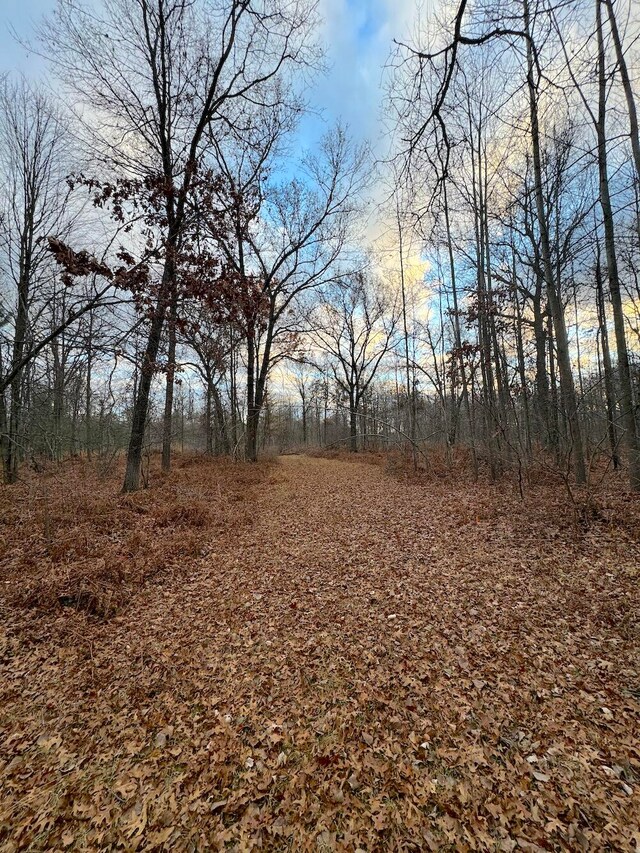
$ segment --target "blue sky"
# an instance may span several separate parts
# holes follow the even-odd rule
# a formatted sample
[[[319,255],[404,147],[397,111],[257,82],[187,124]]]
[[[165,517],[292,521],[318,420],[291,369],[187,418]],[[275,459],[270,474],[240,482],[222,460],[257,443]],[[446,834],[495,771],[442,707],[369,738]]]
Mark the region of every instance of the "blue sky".
[[[348,124],[354,136],[375,143],[378,132],[381,103],[381,86],[384,64],[389,54],[393,37],[402,37],[411,19],[415,0],[320,0],[320,13],[323,19],[321,37],[327,49],[328,74],[317,82],[309,98],[329,125],[339,118]],[[27,42],[33,32],[33,23],[54,7],[55,0],[0,0],[0,71],[20,70],[29,76],[44,73],[43,61],[28,52],[11,36],[11,27]],[[325,125],[316,118],[305,119],[302,131],[303,143],[311,145]]]
[[[384,66],[389,56],[393,39],[402,37],[411,24],[417,0],[320,0],[320,12],[323,18],[322,39],[326,47],[330,71],[316,86],[314,98],[324,110],[327,121],[339,118],[348,123],[354,136],[368,139],[374,144],[379,131]]]
[[[33,24],[45,13],[53,8],[53,0],[0,0],[0,70],[5,71],[18,70],[26,74],[37,73],[42,70],[42,64],[39,58],[27,52],[11,35],[11,28],[15,29],[21,38],[28,39],[33,31]]]

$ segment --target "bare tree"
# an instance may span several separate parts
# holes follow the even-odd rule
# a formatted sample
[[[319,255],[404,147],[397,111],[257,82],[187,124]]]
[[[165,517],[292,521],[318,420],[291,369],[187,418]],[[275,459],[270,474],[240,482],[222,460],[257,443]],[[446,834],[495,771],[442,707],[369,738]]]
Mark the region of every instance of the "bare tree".
[[[278,361],[290,354],[297,335],[305,326],[302,301],[306,295],[335,277],[337,261],[349,247],[349,239],[357,222],[363,191],[368,182],[366,150],[352,143],[343,129],[338,127],[326,136],[318,153],[306,157],[301,164],[301,178],[269,183],[259,168],[247,178],[228,160],[223,161],[236,203],[228,211],[230,222],[227,235],[218,240],[228,264],[238,278],[241,292],[242,324],[246,346],[246,380],[247,404],[246,457],[253,462],[257,457],[258,427],[270,371]]]
[[[5,475],[8,482],[15,482],[20,458],[23,372],[33,345],[34,300],[41,300],[54,274],[45,239],[51,231],[62,232],[68,225],[70,217],[67,207],[67,188],[64,181],[68,139],[61,118],[45,95],[22,79],[15,82],[6,79],[0,88],[0,167],[5,193],[0,218],[0,261],[6,286],[1,295],[3,312],[8,319],[11,338],[11,353],[2,385],[2,399],[4,403],[4,387],[9,387],[8,421],[2,426]]]
[[[61,5],[42,33],[56,67],[67,84],[92,109],[91,135],[112,169],[156,181],[162,202],[161,232],[164,260],[155,306],[151,315],[132,418],[124,491],[137,490],[140,480],[140,468],[150,392],[166,316],[174,320],[177,257],[187,216],[187,202],[195,173],[209,129],[233,120],[242,113],[241,101],[270,97],[267,84],[285,73],[290,65],[311,62],[315,52],[307,44],[314,9],[300,0],[236,0],[190,3],[180,0],[104,0],[98,9],[85,9],[72,3]],[[174,366],[169,366],[169,397]]]
[[[510,81],[517,81],[501,98],[501,104],[510,103],[522,89],[526,93],[529,121],[526,136],[530,147],[533,170],[533,194],[536,230],[539,236],[540,270],[552,319],[563,406],[569,430],[569,442],[577,482],[586,482],[584,446],[561,291],[553,261],[544,175],[540,123],[541,88],[546,79],[542,72],[545,33],[535,28],[545,16],[531,13],[529,0],[520,4],[467,10],[467,0],[457,5],[451,37],[447,35],[444,46],[430,51],[401,44],[400,50],[405,59],[402,65],[405,80],[409,68],[415,68],[414,96],[411,100],[399,97],[398,117],[405,125],[402,154],[408,174],[424,150],[436,150],[430,162],[439,162],[439,182],[447,181],[452,154],[450,95],[455,94],[459,80],[466,80],[460,57],[463,46],[493,50],[493,67],[502,62]],[[490,256],[486,138],[482,132],[483,115],[475,122],[470,124],[463,139],[475,149],[471,158],[474,217],[476,221],[476,261],[479,308],[486,302],[492,311],[492,282],[495,272]],[[484,389],[487,410],[497,412],[488,435],[504,433],[507,383],[504,360],[491,312],[480,328]],[[476,84],[484,93],[486,80],[482,75]],[[495,116],[500,107],[496,104],[490,113]],[[493,399],[495,383],[498,400]],[[523,51],[525,62],[520,59]]]
[[[596,23],[598,46],[598,116],[595,124],[596,128],[598,151],[600,202],[602,208],[609,289],[613,311],[621,396],[621,410],[628,453],[630,485],[634,491],[640,491],[640,445],[634,407],[632,382],[626,338],[624,314],[619,276],[612,205],[609,183],[607,154],[606,107],[607,72],[600,0],[596,1]],[[632,124],[635,116],[631,108],[633,100],[631,96],[630,109]],[[635,143],[638,143],[637,134],[638,128],[635,120]],[[615,16],[611,22],[615,30]],[[640,169],[640,155],[636,165]]]
[[[312,335],[319,349],[329,356],[331,369],[335,382],[347,397],[349,409],[350,447],[353,452],[358,451],[358,417],[362,401],[374,380],[384,358],[392,348],[401,314],[401,310],[397,300],[384,291],[379,283],[366,274],[359,272],[344,278],[324,291],[322,300],[312,316]]]

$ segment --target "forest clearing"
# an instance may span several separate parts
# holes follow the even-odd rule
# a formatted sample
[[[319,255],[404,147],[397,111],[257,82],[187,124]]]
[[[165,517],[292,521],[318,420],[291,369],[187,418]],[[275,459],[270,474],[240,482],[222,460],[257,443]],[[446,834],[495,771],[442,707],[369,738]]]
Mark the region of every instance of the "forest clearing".
[[[290,456],[251,467],[186,455],[152,489],[116,497],[121,470],[99,479],[94,465],[78,459],[53,474],[33,474],[17,486],[1,487],[3,576],[0,645],[0,846],[2,850],[120,849],[127,850],[634,850],[640,844],[640,630],[638,588],[640,502],[603,490],[583,515],[574,516],[562,484],[543,476],[519,498],[517,486],[405,477],[374,456],[365,461]]]

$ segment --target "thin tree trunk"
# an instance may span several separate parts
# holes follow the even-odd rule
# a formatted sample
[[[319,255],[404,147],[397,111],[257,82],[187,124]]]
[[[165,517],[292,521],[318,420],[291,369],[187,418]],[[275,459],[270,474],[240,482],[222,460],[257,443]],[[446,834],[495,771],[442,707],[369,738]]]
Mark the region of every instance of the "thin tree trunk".
[[[87,362],[85,382],[85,447],[88,460],[92,455],[92,434],[91,401],[92,395],[91,384],[92,378],[93,356],[92,335],[93,337],[93,312],[89,312],[89,326],[87,336]]]
[[[248,406],[247,429],[247,461],[257,461],[258,455],[258,442],[260,415],[266,399],[267,381],[269,370],[275,320],[274,314],[275,306],[271,304],[267,330],[265,336],[264,348],[260,357],[260,366],[257,377],[255,376],[256,351],[254,342],[249,348],[248,359],[255,361],[250,373],[248,367]]]
[[[600,249],[598,245],[596,263],[596,294],[602,353],[604,376],[605,397],[607,416],[607,431],[614,470],[619,467],[619,460],[617,446],[616,423],[616,408],[613,377],[613,372],[610,354],[606,313],[600,256]]]
[[[231,451],[235,454],[238,442],[237,427],[238,400],[237,397],[237,376],[236,372],[237,368],[236,349],[236,344],[233,331],[231,327],[230,334],[230,414],[231,438]]]
[[[462,384],[463,403],[468,422],[474,479],[478,479],[478,464],[475,443],[475,425],[470,406],[468,381],[462,345],[462,339],[460,321],[460,313],[458,300],[456,271],[452,239],[447,190],[447,176],[443,176],[443,195],[445,223],[447,242],[450,278],[452,291],[454,339]]]
[[[605,235],[605,244],[610,295],[613,313],[620,387],[620,398],[621,418],[624,430],[624,441],[627,449],[630,487],[634,491],[640,491],[640,444],[637,433],[629,359],[626,339],[625,324],[618,269],[613,216],[607,169],[606,112],[606,74],[601,9],[601,0],[596,0],[596,17],[598,48],[598,77],[599,89],[597,129],[600,197]]]
[[[216,452],[228,453],[229,449],[228,440],[225,421],[224,410],[218,389],[212,385],[212,397],[214,406],[216,427],[216,433],[217,441]]]
[[[550,387],[550,403],[551,409],[549,423],[550,441],[551,447],[557,456],[559,452],[560,432],[560,409],[558,393],[558,387],[556,375],[556,362],[553,327],[553,321],[550,313],[547,313],[547,327],[546,338],[548,342],[549,373]]]
[[[637,112],[632,84],[630,78],[618,28],[612,0],[604,0],[607,7],[608,17],[616,55],[616,59],[622,82],[629,116],[630,136],[632,150],[638,181],[640,181],[640,135]]]
[[[579,420],[578,406],[570,359],[569,347],[563,307],[558,288],[560,282],[555,282],[551,255],[548,225],[544,199],[537,96],[534,74],[535,65],[534,60],[529,7],[529,0],[524,0],[524,23],[527,36],[527,75],[529,98],[534,175],[534,187],[544,275],[548,299],[555,333],[562,401],[569,428],[570,450],[573,460],[575,478],[577,483],[582,484],[586,482],[586,472],[582,432]]]
[[[175,383],[176,351],[177,294],[174,285],[172,291],[168,324],[168,353],[165,398],[163,421],[162,471],[169,472],[171,465],[171,456],[174,389]]]
[[[576,341],[577,368],[578,378],[578,386],[580,390],[580,395],[584,397],[584,386],[582,373],[581,358],[580,333],[579,324],[579,318],[577,296],[577,289],[575,285],[575,281],[573,281],[574,299],[574,313],[575,319]]]
[[[354,394],[351,392],[349,396],[350,411],[349,412],[349,420],[350,450],[355,453],[358,452],[357,418],[357,405]]]
[[[400,212],[399,201],[396,197],[396,215],[398,231],[398,244],[400,268],[402,310],[406,383],[407,403],[409,410],[409,434],[411,438],[413,467],[417,470],[417,459],[415,443],[416,426],[414,392],[412,388],[409,347],[405,277],[403,236]]]
[[[173,248],[167,247],[167,255],[164,266],[163,275],[159,296],[152,316],[147,343],[142,360],[138,385],[133,408],[131,434],[128,448],[123,492],[132,492],[139,488],[144,439],[151,387],[161,340],[167,302],[174,276],[174,265]]]
[[[529,404],[529,396],[527,386],[527,382],[522,329],[522,316],[517,287],[515,254],[512,250],[512,265],[513,291],[516,309],[515,322],[515,330],[519,377],[523,402],[523,408],[525,432],[525,441],[526,453],[530,459],[532,455],[531,422]]]
[[[305,393],[301,391],[302,415],[302,419],[303,445],[306,446],[307,442],[307,410]]]
[[[206,455],[213,455],[213,442],[212,419],[212,394],[213,390],[211,377],[207,375],[205,409],[205,451]]]
[[[258,433],[259,411],[256,407],[256,382],[255,375],[256,359],[255,344],[253,328],[250,326],[247,338],[247,417],[246,440],[246,449],[245,454],[247,461],[257,461],[257,443]]]
[[[483,206],[481,147],[480,130],[478,127],[478,161],[476,166],[475,158],[476,152],[472,150],[472,185],[473,191],[477,286],[478,316],[478,336],[480,351],[480,362],[483,384],[485,436],[491,481],[496,480],[498,475],[494,434],[494,423],[495,415],[494,396],[495,392],[491,358],[491,345],[486,319],[487,300],[485,276],[484,231],[482,210]],[[469,136],[473,140],[473,133]]]
[[[28,301],[31,261],[32,241],[28,239],[28,234],[24,234],[22,240],[14,338],[11,366],[19,365],[23,357],[28,321]],[[7,483],[13,483],[17,480],[19,459],[19,439],[21,408],[22,370],[14,376],[10,386],[10,396],[8,434],[5,461],[5,475]]]
[[[53,441],[52,456],[55,461],[61,461],[62,455],[62,424],[64,405],[64,364],[65,360],[64,351],[64,339],[57,339],[52,346],[53,358],[53,426],[52,433]]]

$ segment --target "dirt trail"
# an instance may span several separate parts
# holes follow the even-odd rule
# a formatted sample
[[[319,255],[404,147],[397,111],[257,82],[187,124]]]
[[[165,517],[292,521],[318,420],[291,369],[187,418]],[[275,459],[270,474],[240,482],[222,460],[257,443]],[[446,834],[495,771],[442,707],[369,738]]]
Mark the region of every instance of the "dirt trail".
[[[576,539],[565,520],[552,517],[562,503],[533,510],[504,488],[403,483],[374,465],[285,456],[245,503],[252,520],[211,539],[200,558],[182,572],[148,588],[114,619],[85,627],[65,643],[35,642],[3,661],[4,786],[0,816],[1,849],[437,850],[640,849],[640,782],[638,630],[628,613],[637,612],[638,543],[597,529]]]

